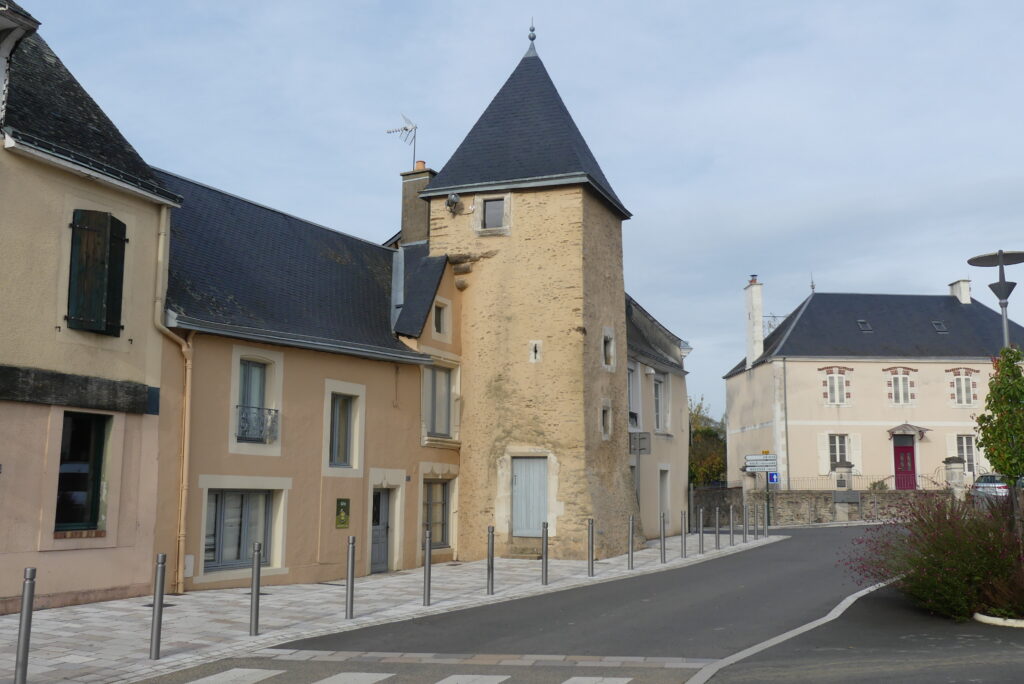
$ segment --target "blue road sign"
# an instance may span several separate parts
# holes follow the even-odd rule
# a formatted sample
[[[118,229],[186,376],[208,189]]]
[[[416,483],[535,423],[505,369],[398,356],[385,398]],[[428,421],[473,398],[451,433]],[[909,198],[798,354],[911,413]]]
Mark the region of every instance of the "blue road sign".
[[[779,473],[777,472],[768,472],[768,483],[776,484],[780,482]]]

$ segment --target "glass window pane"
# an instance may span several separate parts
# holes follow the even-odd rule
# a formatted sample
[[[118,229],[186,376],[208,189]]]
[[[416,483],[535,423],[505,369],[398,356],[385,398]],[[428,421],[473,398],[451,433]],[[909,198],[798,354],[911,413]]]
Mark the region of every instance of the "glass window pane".
[[[55,524],[55,529],[96,529],[98,525],[99,499],[107,425],[110,419],[103,415],[66,412],[64,416],[59,469]]]
[[[450,369],[436,368],[433,371],[433,421],[432,430],[434,434],[446,436],[450,435],[449,415],[450,401],[450,385],[451,373]]]
[[[346,395],[332,394],[331,422],[330,465],[346,466],[351,465],[350,453],[351,445],[351,421],[353,401],[353,397]]]
[[[263,408],[265,404],[265,388],[266,364],[253,361],[243,360],[241,363],[239,404],[245,406]]]
[[[252,546],[254,542],[264,542],[265,536],[265,515],[267,496],[266,492],[249,492],[245,494],[246,517],[245,515],[246,526],[243,544],[244,558],[251,561],[252,557]]]
[[[204,563],[211,563],[216,561],[217,531],[217,512],[218,496],[215,491],[208,492],[205,535],[204,546]]]
[[[492,200],[485,200],[484,205],[484,228],[491,228],[502,227],[504,224],[504,199],[494,199]]]
[[[243,505],[242,494],[238,492],[224,492],[222,496],[223,507],[224,511],[223,516],[221,548],[221,558],[222,562],[238,561],[244,559],[241,554],[242,536],[242,525]]]

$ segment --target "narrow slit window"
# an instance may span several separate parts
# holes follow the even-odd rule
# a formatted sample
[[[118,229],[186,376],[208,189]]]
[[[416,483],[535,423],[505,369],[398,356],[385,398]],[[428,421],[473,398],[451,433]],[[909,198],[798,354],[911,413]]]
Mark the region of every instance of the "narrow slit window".
[[[445,331],[445,307],[442,305],[434,305],[434,331],[438,334],[443,334]]]

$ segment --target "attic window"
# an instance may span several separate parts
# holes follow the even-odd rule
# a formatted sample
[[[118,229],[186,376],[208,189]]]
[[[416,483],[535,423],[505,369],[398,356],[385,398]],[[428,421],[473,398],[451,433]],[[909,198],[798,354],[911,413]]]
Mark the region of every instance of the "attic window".
[[[483,229],[498,228],[504,226],[504,199],[486,199],[484,203]]]
[[[874,332],[870,324],[867,320],[862,319],[858,319],[857,324],[861,332]]]
[[[946,325],[944,321],[938,320],[933,320],[932,324],[934,328],[937,333],[947,333],[949,332]]]

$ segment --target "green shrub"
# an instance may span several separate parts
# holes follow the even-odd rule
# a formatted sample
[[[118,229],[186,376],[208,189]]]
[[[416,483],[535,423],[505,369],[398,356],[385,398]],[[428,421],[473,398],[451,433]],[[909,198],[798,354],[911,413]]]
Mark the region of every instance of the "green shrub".
[[[870,530],[866,536],[856,540],[854,550],[844,562],[850,572],[862,583],[895,580],[894,585],[917,605],[931,612],[964,621],[988,603],[1001,600],[991,594],[998,586],[1002,592],[1015,586],[1011,580],[1019,569],[1009,507],[1002,504],[979,508],[944,494],[920,494],[904,507],[894,521]]]
[[[888,485],[884,479],[880,480],[874,481],[869,484],[868,489],[871,491],[884,491],[889,489]]]

